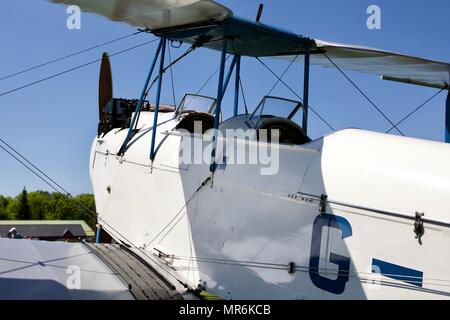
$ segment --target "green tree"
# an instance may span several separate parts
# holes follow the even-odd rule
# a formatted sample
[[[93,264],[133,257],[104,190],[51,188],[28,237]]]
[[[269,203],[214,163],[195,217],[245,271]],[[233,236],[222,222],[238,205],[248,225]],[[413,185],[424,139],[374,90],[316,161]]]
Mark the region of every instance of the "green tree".
[[[9,199],[8,198],[0,195],[0,220],[5,220],[9,219],[9,215],[7,209],[9,201]]]
[[[19,202],[17,199],[17,197],[14,198],[10,199],[10,200],[8,203],[6,210],[8,217],[9,220],[15,220],[19,210]]]
[[[96,211],[94,198],[92,194],[83,194],[73,197],[68,197],[59,193],[51,193],[44,191],[27,192],[24,187],[20,195],[14,198],[0,196],[0,219],[22,219],[45,220],[83,220],[91,227],[95,230],[96,220]]]
[[[33,192],[29,192],[28,195],[28,201],[30,206],[32,219],[35,220],[44,220],[47,212],[50,210],[49,205],[52,196],[49,192],[41,191],[37,191]]]
[[[28,201],[28,194],[25,187],[24,187],[21,193],[18,197],[19,207],[18,205],[18,210],[16,216],[17,219],[22,220],[27,220],[31,219],[31,210]]]
[[[96,226],[96,210],[94,196],[91,194],[80,194],[72,199],[77,203],[76,207],[77,211],[75,215],[75,219],[80,220],[84,220],[91,228],[95,230]]]
[[[67,197],[62,197],[57,201],[54,213],[55,217],[59,220],[74,220],[74,218],[75,208],[71,199]]]

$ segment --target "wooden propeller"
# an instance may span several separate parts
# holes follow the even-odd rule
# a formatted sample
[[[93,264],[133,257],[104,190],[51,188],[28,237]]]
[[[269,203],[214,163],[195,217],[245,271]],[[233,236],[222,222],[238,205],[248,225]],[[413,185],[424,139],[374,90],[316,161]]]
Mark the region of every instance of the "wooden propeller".
[[[113,98],[112,75],[110,62],[108,54],[105,52],[102,57],[100,72],[99,79],[99,119],[101,123],[104,119],[105,114],[104,109]]]

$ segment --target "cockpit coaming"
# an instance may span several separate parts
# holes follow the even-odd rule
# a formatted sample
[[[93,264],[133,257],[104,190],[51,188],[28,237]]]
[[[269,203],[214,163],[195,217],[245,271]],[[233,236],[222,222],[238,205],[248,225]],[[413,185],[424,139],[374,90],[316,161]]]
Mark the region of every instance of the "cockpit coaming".
[[[261,130],[266,130],[267,134],[264,138],[270,143],[273,137],[277,134],[277,141],[282,144],[302,145],[311,141],[301,126],[301,115],[299,111],[303,106],[301,102],[284,98],[272,96],[265,96],[251,114],[241,114],[227,119],[219,125],[219,130],[238,129],[246,130],[251,129],[255,130],[256,137],[259,141]],[[175,130],[185,130],[193,134],[198,129],[202,135],[207,131],[214,128],[214,111],[218,101],[211,97],[193,94],[186,94],[181,101],[177,108],[170,105],[160,105],[159,112],[167,113],[172,112],[177,123]],[[133,113],[139,101],[138,99],[119,99],[115,98],[103,109],[104,115],[99,123],[99,135],[107,133],[116,128],[124,129],[129,128]],[[155,112],[155,105],[144,100],[142,112]]]

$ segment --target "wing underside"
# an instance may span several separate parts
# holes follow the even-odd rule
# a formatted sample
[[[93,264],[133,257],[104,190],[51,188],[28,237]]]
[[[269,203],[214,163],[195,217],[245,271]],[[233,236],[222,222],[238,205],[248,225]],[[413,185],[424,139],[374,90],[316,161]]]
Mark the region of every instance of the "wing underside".
[[[379,75],[382,79],[439,88],[448,88],[450,81],[450,64],[401,54],[392,52],[352,45],[339,44],[315,40],[317,51],[311,55],[311,64],[329,68],[333,68],[337,65],[340,69],[370,74]],[[282,58],[292,60],[295,56],[290,55]],[[303,60],[301,53],[297,59],[299,62]]]
[[[225,7],[213,1],[207,0],[51,0],[52,2],[70,5],[77,5],[84,11],[95,13],[106,17],[114,21],[124,22],[136,27],[147,28],[151,30],[160,29],[212,21],[220,21],[233,14],[231,11]]]
[[[284,30],[259,23],[245,20],[234,17],[232,11],[216,2],[209,0],[104,0],[100,1],[84,0],[50,0],[53,2],[80,6],[82,10],[95,13],[116,21],[122,21],[136,27],[147,28],[158,36],[164,34],[170,39],[184,41],[190,43],[200,42],[204,47],[221,51],[221,43],[225,38],[229,40],[228,53],[254,57],[275,57],[292,60],[298,55],[296,59],[300,62],[303,58],[304,44],[311,44],[311,64],[325,67],[338,67],[342,69],[370,74],[379,75],[383,79],[444,89],[449,87],[450,79],[450,64],[381,50],[352,45],[347,45],[315,40]]]

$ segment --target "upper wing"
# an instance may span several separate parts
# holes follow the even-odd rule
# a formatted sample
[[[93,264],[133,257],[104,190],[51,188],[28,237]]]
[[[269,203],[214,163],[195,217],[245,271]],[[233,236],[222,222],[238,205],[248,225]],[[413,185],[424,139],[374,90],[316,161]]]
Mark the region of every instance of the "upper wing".
[[[382,77],[382,79],[439,88],[448,88],[450,81],[450,64],[441,62],[434,61],[392,52],[358,46],[333,43],[319,40],[315,40],[317,49],[311,55],[311,64],[327,67],[335,67],[331,61],[332,61],[341,69],[378,75]],[[286,56],[282,58],[293,59],[295,56]],[[304,56],[300,56],[296,59],[302,60]]]
[[[115,21],[122,21],[136,27],[146,28],[154,30],[210,21],[220,21],[232,15],[232,12],[227,8],[211,0],[49,0],[53,2],[69,5],[78,5],[82,10],[95,13],[106,17]]]
[[[163,29],[168,38],[181,40],[193,43],[201,40],[204,46],[212,49],[221,50],[221,42],[225,36],[234,40],[229,42],[228,52],[248,56],[275,56],[291,60],[298,54],[297,60],[303,59],[303,47],[310,39],[287,31],[262,24],[232,17],[233,13],[225,7],[211,0],[50,0],[57,3],[72,4],[80,6],[83,10],[93,12],[107,17],[116,21],[123,21],[134,26],[147,28],[153,31]],[[392,52],[358,46],[333,43],[314,39],[311,51],[311,63],[325,67],[334,67],[334,63],[341,69],[379,75],[384,79],[439,88],[448,88],[450,81],[450,64],[405,55]],[[195,24],[197,28],[183,28],[183,26]]]

